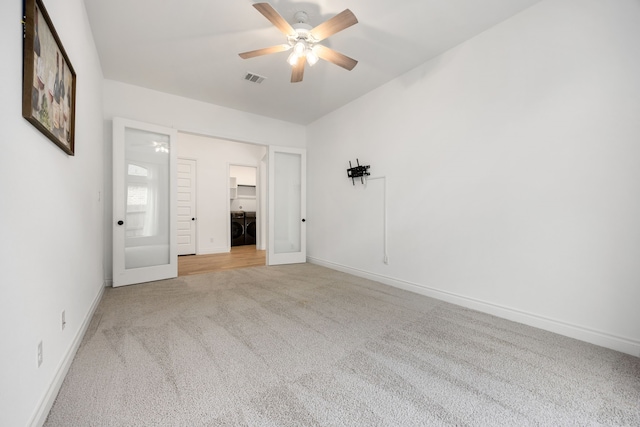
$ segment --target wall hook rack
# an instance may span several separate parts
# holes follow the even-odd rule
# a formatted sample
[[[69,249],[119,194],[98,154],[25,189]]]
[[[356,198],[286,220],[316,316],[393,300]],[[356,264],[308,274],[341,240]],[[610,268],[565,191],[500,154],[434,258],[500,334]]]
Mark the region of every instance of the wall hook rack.
[[[355,178],[360,177],[363,184],[364,184],[364,177],[371,175],[367,170],[371,167],[368,165],[360,165],[358,159],[356,159],[357,165],[356,167],[353,167],[351,161],[349,161],[350,168],[347,169],[348,177],[352,179],[353,186],[355,184]]]

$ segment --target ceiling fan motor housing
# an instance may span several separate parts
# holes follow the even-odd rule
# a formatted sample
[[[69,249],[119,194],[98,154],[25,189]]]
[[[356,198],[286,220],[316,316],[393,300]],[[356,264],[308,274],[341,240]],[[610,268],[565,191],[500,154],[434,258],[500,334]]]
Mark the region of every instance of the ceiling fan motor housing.
[[[294,15],[294,19],[296,23],[307,23],[308,21],[308,15],[306,12],[302,11],[296,11]]]
[[[317,42],[314,38],[311,32],[312,27],[308,23],[299,22],[301,23],[296,23],[292,25],[292,26],[296,33],[289,36],[288,39],[289,43],[293,45],[296,41],[303,40],[310,44],[316,43]]]

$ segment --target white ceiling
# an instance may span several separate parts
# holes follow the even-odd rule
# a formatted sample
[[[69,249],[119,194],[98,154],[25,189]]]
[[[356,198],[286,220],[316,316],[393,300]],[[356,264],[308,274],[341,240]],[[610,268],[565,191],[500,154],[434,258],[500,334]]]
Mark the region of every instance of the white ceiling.
[[[541,0],[316,0],[312,2],[287,0],[271,0],[271,5],[291,24],[296,11],[303,10],[309,14],[309,25],[315,26],[348,8],[357,16],[359,23],[324,40],[322,44],[360,61],[351,72],[321,60],[312,68],[306,67],[303,82],[290,84],[290,67],[286,61],[288,51],[245,60],[239,58],[238,53],[285,43],[287,38],[253,7],[252,0],[85,0],[87,10],[105,78],[161,91],[265,116],[302,124],[307,124],[315,120],[536,3]],[[267,77],[263,83],[257,84],[243,80],[247,71]]]

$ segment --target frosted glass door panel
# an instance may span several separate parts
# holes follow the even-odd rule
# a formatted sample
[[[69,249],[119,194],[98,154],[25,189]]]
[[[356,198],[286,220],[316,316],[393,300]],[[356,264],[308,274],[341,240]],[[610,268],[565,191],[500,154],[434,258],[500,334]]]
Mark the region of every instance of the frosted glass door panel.
[[[275,204],[274,245],[275,253],[286,253],[299,252],[301,247],[301,236],[300,223],[302,218],[301,213],[301,186],[300,179],[301,157],[299,154],[282,153],[277,152],[274,159],[275,165],[275,193],[274,197]]]
[[[306,262],[306,228],[305,224],[306,188],[306,151],[302,149],[270,146],[269,151],[268,165],[269,173],[269,225],[267,263],[270,265]]]
[[[169,211],[169,136],[137,129],[125,128],[125,179],[126,185],[125,250],[125,269],[169,264]]]

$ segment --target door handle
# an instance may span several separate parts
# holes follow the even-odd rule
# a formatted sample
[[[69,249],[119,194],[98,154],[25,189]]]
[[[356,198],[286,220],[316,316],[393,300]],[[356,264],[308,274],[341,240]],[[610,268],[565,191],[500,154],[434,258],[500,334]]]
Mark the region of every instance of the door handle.
[[[124,221],[120,220],[117,222],[117,225],[123,225],[124,223]]]
[[[195,217],[194,218],[193,216],[192,221],[195,221]]]
[[[305,220],[303,217],[302,222],[306,222],[306,218]]]

